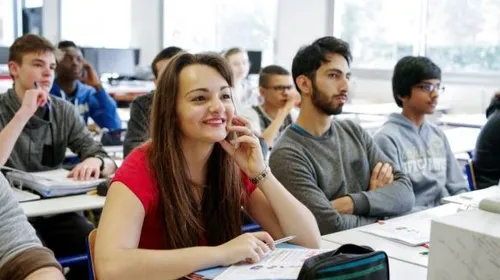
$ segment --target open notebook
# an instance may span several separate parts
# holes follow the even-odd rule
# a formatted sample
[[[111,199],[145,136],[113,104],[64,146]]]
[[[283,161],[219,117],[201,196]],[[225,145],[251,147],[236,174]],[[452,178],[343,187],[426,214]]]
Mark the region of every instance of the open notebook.
[[[14,169],[10,169],[11,171],[7,173],[6,177],[12,185],[21,188],[27,188],[31,189],[45,197],[49,197],[69,195],[73,194],[84,193],[94,189],[101,183],[105,181],[105,179],[94,179],[87,181],[77,181],[67,177],[70,171],[63,169],[59,169],[41,172],[26,172]]]
[[[361,231],[381,237],[400,243],[410,246],[414,247],[423,245],[429,243],[430,239],[429,231],[419,228],[393,222],[385,221],[387,222],[380,222],[364,228],[360,228],[360,232]]]

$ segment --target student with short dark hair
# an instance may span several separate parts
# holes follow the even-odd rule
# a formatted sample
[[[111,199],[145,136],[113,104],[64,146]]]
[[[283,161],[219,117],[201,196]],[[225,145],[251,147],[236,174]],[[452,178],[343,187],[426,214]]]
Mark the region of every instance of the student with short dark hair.
[[[474,153],[474,173],[476,181],[476,185],[478,189],[482,189],[499,184],[500,176],[500,93],[496,93],[493,97],[489,106],[486,111],[486,115],[488,119],[486,123],[482,128],[477,140],[476,147]]]
[[[126,156],[135,148],[139,146],[149,138],[149,120],[150,112],[154,91],[150,93],[136,97],[132,102],[130,106],[130,118],[127,125],[127,130],[123,144],[124,150],[124,156]],[[159,53],[157,54],[152,63],[151,68],[154,75],[154,83],[157,85],[159,74],[166,66],[171,58],[183,50],[180,48],[175,46],[171,46],[164,49]]]
[[[434,113],[438,100],[439,95],[444,89],[441,83],[441,69],[427,57],[420,57],[408,56],[399,60],[395,67],[392,82],[393,94],[396,104],[402,109],[402,113],[394,113],[390,115],[388,120],[374,136],[375,141],[386,156],[392,160],[395,167],[406,173],[411,180],[416,201],[413,211],[422,210],[440,205],[443,197],[459,194],[468,191],[468,186],[460,167],[452,152],[445,134],[441,129],[426,119],[426,115]]]
[[[292,72],[294,81],[302,99],[300,112],[297,121],[284,131],[271,152],[270,166],[278,179],[287,189],[314,213],[322,235],[344,230],[375,222],[386,217],[396,216],[410,211],[414,203],[414,197],[408,177],[392,166],[390,160],[381,153],[369,134],[357,124],[349,120],[337,120],[331,117],[340,114],[348,96],[349,88],[351,53],[348,43],[334,37],[327,36],[315,40],[312,44],[302,47],[293,59]]]
[[[64,100],[50,96],[49,91],[53,83],[56,65],[55,48],[49,41],[42,37],[29,34],[16,39],[9,50],[9,71],[14,80],[13,87],[4,94],[0,94],[0,166],[5,165],[9,167],[29,172],[43,171],[61,168],[67,147],[80,156],[81,162],[69,173],[75,180],[87,180],[113,174],[116,168],[115,163],[108,156],[100,144],[94,141],[91,134],[72,105]],[[57,258],[86,253],[85,242],[89,233],[93,228],[93,224],[76,212],[57,215],[33,218],[30,221],[47,247],[53,250]],[[88,279],[86,264],[72,267],[67,279]]]
[[[269,65],[262,69],[259,76],[259,89],[260,93],[263,98],[263,103],[260,105],[256,105],[245,111],[242,115],[250,121],[253,130],[260,134],[260,136],[265,142],[268,147],[272,147],[275,141],[284,129],[290,125],[293,121],[290,111],[299,103],[300,97],[295,90],[292,80],[290,72],[282,67],[277,65]]]
[[[52,95],[59,97],[73,104],[83,119],[87,124],[89,116],[99,127],[108,129],[110,131],[116,131],[121,129],[121,121],[118,115],[116,102],[104,89],[97,73],[91,65],[85,60],[81,51],[73,41],[62,41],[58,44],[58,48],[61,52],[61,58],[57,65],[56,71],[57,75],[56,79],[50,91]]]

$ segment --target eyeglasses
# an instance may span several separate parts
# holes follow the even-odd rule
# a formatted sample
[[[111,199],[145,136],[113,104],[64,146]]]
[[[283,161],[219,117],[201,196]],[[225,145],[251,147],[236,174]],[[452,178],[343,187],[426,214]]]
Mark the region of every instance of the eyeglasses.
[[[445,87],[440,84],[433,84],[428,83],[424,84],[420,84],[413,87],[418,88],[425,92],[430,94],[431,93],[435,92],[439,93],[443,93],[445,91]]]
[[[287,90],[289,91],[290,90],[294,87],[290,85],[286,86],[280,85],[275,86],[265,87],[265,88],[269,89],[273,89],[275,91],[279,91],[283,92]]]

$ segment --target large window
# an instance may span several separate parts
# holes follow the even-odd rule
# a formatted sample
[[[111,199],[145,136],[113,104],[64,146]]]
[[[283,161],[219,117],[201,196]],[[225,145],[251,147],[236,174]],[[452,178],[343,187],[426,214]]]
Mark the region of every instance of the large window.
[[[194,52],[203,51],[220,51],[230,47],[237,46],[252,50],[263,51],[263,65],[273,62],[275,31],[277,16],[277,0],[257,0],[245,1],[223,0],[164,0],[164,46],[176,45]]]
[[[15,37],[14,32],[15,28],[14,27],[14,0],[0,0],[0,46],[10,46],[13,42]]]
[[[441,0],[437,1],[423,0],[336,0],[334,10],[335,16],[334,35],[344,39],[350,43],[353,51],[354,59],[353,66],[357,68],[380,69],[392,69],[398,59],[406,55],[425,55],[431,58],[447,72],[500,72],[500,0]]]
[[[73,40],[77,45],[84,46],[118,48],[129,48],[131,43],[131,0],[87,0],[83,1],[65,0],[61,0],[61,40]]]

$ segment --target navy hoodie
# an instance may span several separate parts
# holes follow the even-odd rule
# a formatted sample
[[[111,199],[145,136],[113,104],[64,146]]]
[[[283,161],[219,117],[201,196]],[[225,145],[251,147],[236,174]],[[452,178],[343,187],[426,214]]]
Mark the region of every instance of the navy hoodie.
[[[486,115],[488,119],[486,123],[479,134],[474,155],[474,170],[477,188],[479,189],[486,188],[499,183],[500,177],[500,95],[493,97],[490,105],[486,111]]]

